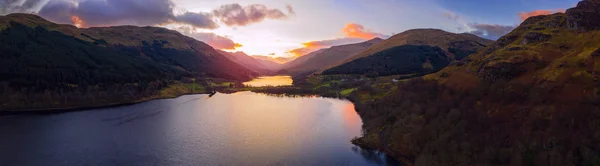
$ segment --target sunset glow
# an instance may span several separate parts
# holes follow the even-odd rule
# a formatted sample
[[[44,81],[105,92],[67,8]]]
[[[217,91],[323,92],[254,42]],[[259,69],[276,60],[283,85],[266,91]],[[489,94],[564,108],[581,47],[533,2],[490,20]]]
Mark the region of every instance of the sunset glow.
[[[505,6],[501,11],[489,7],[500,2],[493,2],[488,6],[469,0],[450,2],[435,0],[414,1],[402,0],[394,1],[388,0],[368,1],[348,0],[308,1],[284,0],[279,1],[263,0],[250,0],[241,2],[236,0],[204,1],[188,0],[153,0],[137,8],[129,8],[120,1],[106,1],[100,7],[88,5],[96,0],[86,1],[79,0],[65,1],[49,0],[47,4],[48,8],[32,9],[51,21],[71,24],[77,27],[111,26],[118,25],[160,26],[179,31],[198,40],[202,41],[218,49],[230,51],[242,51],[249,55],[254,55],[289,58],[295,58],[323,48],[339,45],[362,42],[377,37],[384,39],[409,29],[422,28],[435,28],[458,33],[468,32],[490,39],[495,39],[508,32],[525,19],[532,16],[564,12],[564,9],[574,6],[579,0],[553,1],[547,3],[511,0],[502,4],[518,3],[522,5]],[[470,9],[484,9],[479,11]]]
[[[71,20],[73,25],[79,28],[81,28],[85,26],[85,24],[83,20],[82,20],[77,16],[71,16]]]

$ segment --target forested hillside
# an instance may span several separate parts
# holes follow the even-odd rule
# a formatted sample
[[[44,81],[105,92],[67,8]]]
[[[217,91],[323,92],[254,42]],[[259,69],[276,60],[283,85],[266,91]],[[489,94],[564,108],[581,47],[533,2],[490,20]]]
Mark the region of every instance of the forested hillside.
[[[326,75],[337,74],[344,74],[367,75],[371,77],[395,75],[419,76],[440,70],[447,66],[451,62],[457,60],[461,60],[489,44],[490,40],[484,39],[471,34],[456,34],[436,29],[413,29],[393,36],[355,54],[351,56],[341,63],[332,66],[322,73]]]
[[[172,31],[163,28],[126,26],[116,27],[81,29],[68,25],[60,25],[49,22],[38,16],[26,14],[13,14],[0,17],[0,91],[2,95],[0,102],[0,110],[43,109],[70,107],[80,107],[136,101],[152,95],[158,95],[159,91],[178,81],[191,78],[218,78],[241,81],[250,79],[257,74],[231,61],[206,44]]]
[[[454,64],[434,74],[407,80],[393,87],[387,95],[371,100],[364,100],[367,91],[358,91],[353,97],[357,101],[357,109],[363,118],[366,135],[353,141],[364,147],[382,150],[404,161],[417,165],[600,165],[600,87],[598,71],[600,70],[600,24],[596,21],[600,16],[600,0],[585,0],[565,13],[532,17],[524,21],[520,26],[491,45],[466,58],[463,63]]]
[[[303,75],[307,75],[315,73],[319,73],[324,70],[342,62],[349,58],[366,49],[371,47],[380,42],[384,40],[380,38],[375,38],[364,42],[344,45],[334,46],[330,48],[327,48],[316,51],[300,57],[288,63],[284,64],[283,69],[279,72],[282,73],[289,74],[294,76]]]
[[[335,74],[347,74],[360,75],[364,74],[371,77],[408,74],[429,73],[445,68],[452,60],[448,57],[447,57],[443,50],[438,47],[405,45],[385,50],[370,56],[354,60],[345,64],[327,70],[322,73],[326,75]]]

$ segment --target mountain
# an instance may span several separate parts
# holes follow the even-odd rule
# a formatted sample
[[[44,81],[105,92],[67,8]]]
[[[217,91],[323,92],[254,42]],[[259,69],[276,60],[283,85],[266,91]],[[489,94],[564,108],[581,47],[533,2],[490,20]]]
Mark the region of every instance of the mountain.
[[[450,57],[447,57],[444,51],[438,47],[434,47],[423,45],[418,46],[410,45],[405,45],[403,46],[395,47],[372,55],[370,56],[351,61],[340,66],[329,69],[323,72],[323,74],[357,74],[359,75],[366,74],[373,77],[403,74],[426,73],[434,72],[447,66],[451,61]]]
[[[162,28],[126,26],[80,29],[70,25],[61,25],[50,22],[36,15],[24,14],[12,14],[0,17],[0,88],[4,97],[9,98],[0,102],[0,109],[17,109],[71,107],[79,107],[88,106],[91,102],[95,105],[111,104],[117,102],[128,102],[138,100],[169,86],[173,82],[187,77],[202,78],[218,78],[241,81],[248,80],[258,75],[230,60],[208,45],[174,31]],[[86,97],[91,98],[88,102]]]
[[[342,62],[352,56],[383,41],[383,39],[379,38],[376,38],[360,43],[336,46],[329,48],[316,51],[300,57],[292,61],[285,64],[281,72],[293,75],[309,73],[319,72],[325,69],[334,65]]]
[[[295,57],[274,57],[258,55],[253,55],[253,57],[259,59],[268,61],[273,62],[280,64],[284,64],[291,61],[295,59]]]
[[[438,47],[449,53],[449,57],[459,60],[474,52],[480,47],[490,45],[493,41],[479,37],[475,35],[467,33],[458,34],[452,33],[437,29],[412,29],[395,35],[377,44],[346,60],[345,62],[349,62],[356,59],[369,56],[382,51],[395,47],[405,45],[426,45],[434,47]]]
[[[355,93],[356,107],[364,122],[365,135],[353,142],[367,148],[378,149],[414,165],[491,165],[600,165],[600,81],[600,22],[596,21],[600,18],[600,0],[582,0],[577,6],[563,13],[529,18],[514,30],[497,41],[460,62],[449,66],[434,74],[403,81],[385,91],[389,93],[384,97],[366,100],[361,96],[368,93]]]
[[[223,51],[218,51],[223,55],[224,55],[231,60],[247,68],[263,75],[272,75],[276,73],[282,65],[274,62],[272,61],[255,58],[246,54],[243,52],[235,52],[231,53]]]
[[[457,34],[435,29],[416,29],[406,31],[381,42],[345,60],[342,64],[325,70],[322,74],[367,74],[375,76],[382,76],[402,74],[418,74],[427,73],[439,70],[445,67],[451,62],[455,60],[461,60],[471,54],[491,43],[492,41],[469,34]]]

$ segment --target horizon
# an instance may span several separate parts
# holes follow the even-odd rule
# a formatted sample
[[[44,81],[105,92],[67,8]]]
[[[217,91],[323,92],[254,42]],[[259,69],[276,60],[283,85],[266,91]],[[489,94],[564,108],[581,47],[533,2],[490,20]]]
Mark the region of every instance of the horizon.
[[[265,56],[289,60],[331,46],[359,43],[378,37],[384,39],[411,29],[439,29],[454,33],[470,33],[487,39],[494,40],[509,32],[528,17],[562,12],[566,9],[575,6],[579,0],[546,0],[524,1],[520,0],[500,1],[495,0],[485,4],[478,3],[472,0],[445,1],[437,0],[414,1],[398,0],[363,1],[357,0],[344,1],[338,0],[316,1],[281,1],[259,0],[245,1],[233,0],[211,1],[171,0],[154,0],[141,3],[137,1],[97,0],[76,0],[72,1],[54,0],[23,0],[11,2],[1,0],[0,15],[13,13],[32,13],[56,23],[75,25],[82,28],[126,25],[162,27],[174,30],[208,44],[215,48],[229,52],[241,52],[253,56]]]

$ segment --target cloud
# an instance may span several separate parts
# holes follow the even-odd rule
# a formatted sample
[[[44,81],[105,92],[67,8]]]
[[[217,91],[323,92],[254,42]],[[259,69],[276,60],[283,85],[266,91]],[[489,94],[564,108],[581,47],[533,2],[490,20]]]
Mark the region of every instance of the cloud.
[[[85,27],[121,25],[135,25],[140,26],[155,25],[159,25],[171,23],[177,23],[190,25],[197,28],[210,29],[214,29],[219,26],[214,22],[210,13],[202,13],[186,12],[180,15],[173,14],[174,5],[171,0],[51,0],[38,11],[39,15],[54,22],[63,23],[71,23],[75,24],[73,17],[77,17],[79,22],[85,22]]]
[[[43,5],[45,1],[43,0],[0,0],[0,15],[3,15],[11,13],[33,13],[37,11],[39,7]]]
[[[189,36],[206,43],[216,49],[229,50],[234,50],[243,46],[240,44],[235,42],[227,37],[217,35],[213,33],[192,33],[187,35],[189,35]]]
[[[537,10],[529,12],[520,12],[519,14],[521,21],[523,21],[530,17],[542,15],[547,15],[555,13],[559,13],[560,12],[564,13],[566,11],[563,9],[557,9],[553,10]]]
[[[219,20],[228,26],[244,26],[253,23],[260,22],[266,19],[285,19],[295,14],[294,9],[288,4],[285,9],[286,13],[278,9],[272,9],[260,4],[255,4],[244,6],[237,4],[232,4],[224,5],[210,12],[189,12],[185,11],[181,14],[174,14],[175,5],[172,0],[0,0],[0,15],[12,13],[36,13],[45,18],[51,21],[64,24],[76,24],[87,27],[100,26],[127,25],[147,26],[150,25],[162,25],[174,23],[190,25],[196,28],[209,29],[215,29],[219,27],[215,20]]]
[[[54,0],[45,5],[39,12],[40,16],[61,23],[70,23],[71,17],[76,16],[85,22],[87,26],[125,25],[156,25],[168,22],[174,18],[173,13],[173,3],[169,0],[85,0]]]
[[[287,53],[291,54],[296,57],[305,55],[315,51],[319,49],[326,48],[334,46],[349,44],[362,42],[366,40],[365,39],[359,38],[337,38],[339,39],[334,39],[315,41],[311,41],[303,43],[302,44],[304,47],[293,49],[288,51]]]
[[[191,26],[182,26],[175,28],[175,29],[183,34],[191,37],[199,41],[201,41],[207,44],[216,49],[227,50],[234,50],[238,48],[244,46],[238,43],[237,43],[225,36],[216,35],[216,34],[208,32],[196,32],[197,28],[195,28]]]
[[[286,5],[286,8],[289,14],[291,15],[295,15],[295,12],[291,5]]]
[[[229,26],[244,26],[249,24],[258,22],[262,21],[266,19],[285,19],[294,14],[295,12],[291,6],[286,6],[287,10],[287,14],[278,9],[268,9],[265,5],[259,4],[253,4],[246,6],[242,6],[236,3],[237,4],[229,4],[220,6],[218,9],[213,10],[213,15],[223,23]]]
[[[452,20],[457,21],[460,19],[460,16],[453,12],[448,11],[444,11],[443,14],[443,16],[447,18],[448,19]]]
[[[287,53],[293,55],[295,57],[299,57],[310,53],[317,50],[319,48],[313,48],[305,47],[301,47],[303,48],[298,48],[287,51]]]
[[[371,39],[377,37],[385,38],[388,37],[382,34],[373,32],[366,30],[365,29],[362,25],[353,23],[348,23],[350,24],[346,24],[346,25],[342,30],[346,37],[354,38]]]
[[[323,40],[313,41],[302,43],[303,47],[290,50],[287,53],[297,57],[305,55],[320,49],[335,46],[363,42],[369,39],[378,38],[376,37],[384,38],[388,38],[389,36],[379,33],[373,32],[366,30],[361,24],[350,23],[340,30],[344,33],[345,37],[341,38]]]
[[[515,27],[513,26],[500,25],[492,24],[484,24],[472,23],[468,25],[474,30],[470,32],[470,33],[483,37],[494,40],[512,31]]]
[[[191,25],[198,28],[213,29],[219,28],[218,27],[218,25],[213,21],[212,16],[210,13],[203,13],[185,12],[184,14],[175,16],[175,22]]]

